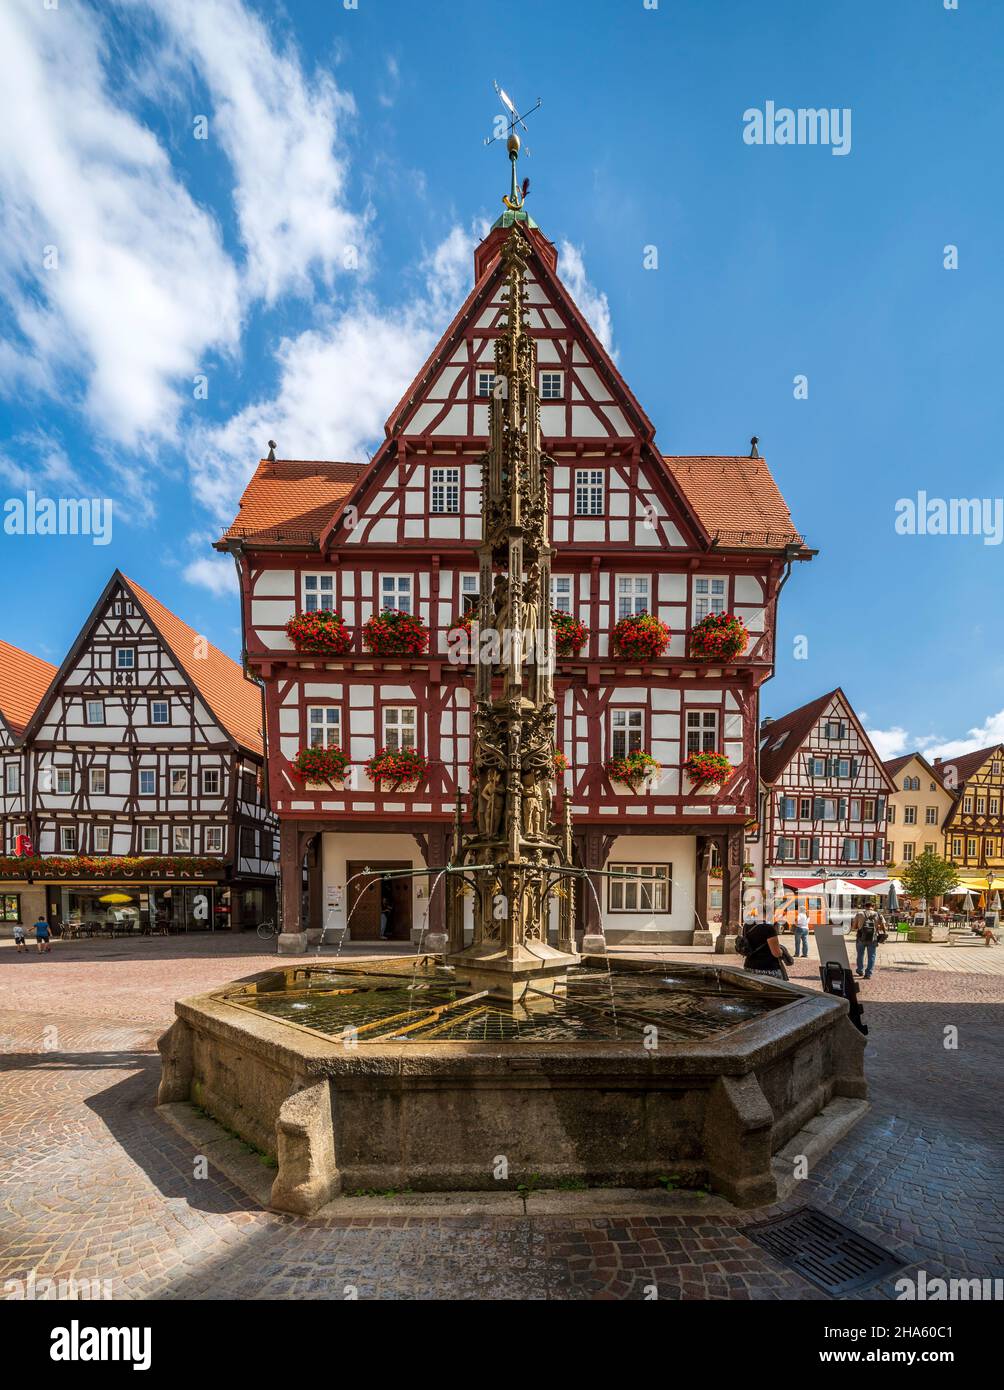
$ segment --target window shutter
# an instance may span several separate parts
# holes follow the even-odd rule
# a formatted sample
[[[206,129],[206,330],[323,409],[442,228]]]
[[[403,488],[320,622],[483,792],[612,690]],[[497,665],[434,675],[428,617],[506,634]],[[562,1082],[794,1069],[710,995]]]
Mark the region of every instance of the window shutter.
[[[812,837],[811,842],[811,858],[814,860],[818,860],[820,855],[820,842],[818,837]]]
[[[813,820],[823,819],[824,814],[824,802],[822,797],[815,797],[813,800]]]
[[[851,775],[853,779],[857,777],[860,763],[858,759],[852,758],[851,763]]]
[[[876,804],[876,820],[881,822],[885,817],[886,797],[884,795],[877,797]]]
[[[838,820],[845,820],[847,809],[847,802],[846,798],[840,798],[838,802]]]

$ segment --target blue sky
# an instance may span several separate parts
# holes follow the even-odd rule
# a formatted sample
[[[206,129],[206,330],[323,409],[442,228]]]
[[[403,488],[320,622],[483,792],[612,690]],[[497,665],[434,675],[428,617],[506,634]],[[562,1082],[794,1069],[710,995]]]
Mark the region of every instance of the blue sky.
[[[0,535],[0,573],[7,598],[0,637],[58,661],[116,564],[234,656],[240,624],[230,569],[208,549],[271,436],[284,457],[362,458],[380,442],[385,415],[468,289],[473,243],[498,212],[508,170],[502,150],[482,148],[496,110],[495,77],[525,106],[544,98],[529,135],[530,210],[564,255],[558,267],[600,330],[670,453],[743,453],[754,433],[817,560],[796,570],[782,597],[777,676],[764,692],[764,711],[777,714],[840,683],[888,755],[913,746],[955,752],[1004,737],[1004,653],[997,624],[1003,548],[972,535],[898,535],[898,498],[1000,498],[1002,242],[999,132],[1004,124],[1004,7],[994,0],[847,0],[812,6],[796,0],[552,0],[547,5],[511,0],[503,12],[459,0],[253,3],[248,0],[58,0],[6,0],[0,26],[9,77],[0,136],[0,500],[25,493],[113,498],[113,541]],[[745,144],[743,112],[774,106],[850,109],[851,147]],[[655,245],[659,269],[643,268],[644,247]],[[944,268],[945,246],[958,246],[958,269]],[[795,376],[808,377],[808,399],[795,399]]]

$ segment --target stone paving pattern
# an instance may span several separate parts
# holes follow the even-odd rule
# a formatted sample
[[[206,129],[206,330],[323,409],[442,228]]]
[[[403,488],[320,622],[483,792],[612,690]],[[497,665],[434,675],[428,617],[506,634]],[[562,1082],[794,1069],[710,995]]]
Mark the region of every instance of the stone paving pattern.
[[[392,1215],[303,1221],[265,1212],[215,1170],[194,1178],[195,1150],[158,1116],[153,1101],[159,1070],[155,1039],[172,1018],[173,1001],[275,964],[274,952],[255,940],[210,938],[56,944],[50,957],[17,957],[10,942],[0,943],[0,1282],[27,1276],[111,1280],[115,1298],[643,1299],[733,1299],[824,1299],[828,1296],[766,1254],[743,1233],[745,1225],[805,1203],[816,1205],[902,1257],[906,1269],[862,1296],[889,1299],[894,1279],[923,1267],[930,1277],[1001,1277],[1004,1142],[998,1117],[1000,1072],[999,1017],[1004,995],[1004,950],[891,946],[862,990],[871,1031],[867,1060],[873,1109],[782,1205],[749,1213],[613,1217]],[[793,978],[815,986],[815,961],[798,961]],[[959,1029],[958,1050],[944,1048],[944,1028]],[[959,955],[980,969],[958,970]],[[707,959],[682,950],[677,959]]]

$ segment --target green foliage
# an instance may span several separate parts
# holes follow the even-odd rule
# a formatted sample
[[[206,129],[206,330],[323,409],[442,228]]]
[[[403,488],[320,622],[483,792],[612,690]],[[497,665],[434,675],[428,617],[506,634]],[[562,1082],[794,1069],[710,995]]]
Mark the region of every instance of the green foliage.
[[[934,898],[945,894],[958,885],[960,876],[954,864],[930,851],[926,851],[901,869],[899,877],[907,893],[925,900],[928,916],[930,901]]]

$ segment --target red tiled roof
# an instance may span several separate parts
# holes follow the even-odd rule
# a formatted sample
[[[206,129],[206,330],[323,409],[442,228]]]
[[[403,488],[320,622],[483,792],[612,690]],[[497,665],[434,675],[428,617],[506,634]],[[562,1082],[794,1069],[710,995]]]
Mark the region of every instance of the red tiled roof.
[[[52,664],[0,640],[0,711],[11,732],[16,736],[21,736],[58,669]]]
[[[765,739],[760,756],[761,779],[771,784],[778,778],[805,740],[830,701],[839,691],[833,690],[771,722],[765,729],[761,726],[761,737]]]
[[[680,490],[691,505],[714,543],[727,549],[782,549],[790,545],[805,549],[804,540],[795,527],[787,506],[763,458],[744,456],[664,456],[665,462]]]
[[[135,582],[122,576],[147,617],[228,735],[247,751],[263,756],[261,689],[245,677],[239,665],[212,645]]]
[[[957,781],[957,788],[970,777],[976,773],[983,765],[1002,745],[998,744],[979,750],[953,757],[942,758],[935,769],[936,773],[943,778],[947,769],[952,766],[955,770]]]
[[[357,481],[365,466],[358,463],[286,460],[261,460],[245,490],[236,519],[224,534],[223,540],[238,539],[277,543],[304,544],[316,543]]]

